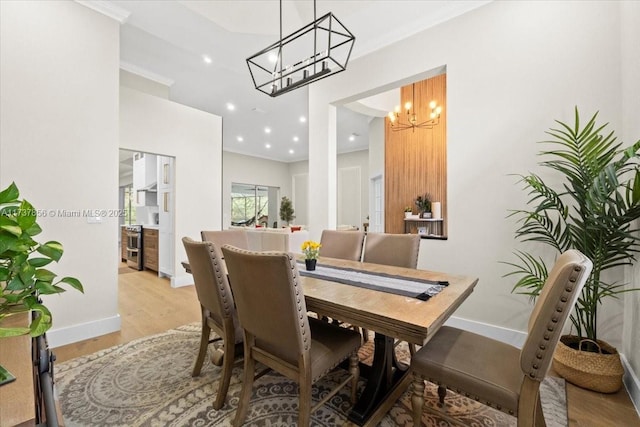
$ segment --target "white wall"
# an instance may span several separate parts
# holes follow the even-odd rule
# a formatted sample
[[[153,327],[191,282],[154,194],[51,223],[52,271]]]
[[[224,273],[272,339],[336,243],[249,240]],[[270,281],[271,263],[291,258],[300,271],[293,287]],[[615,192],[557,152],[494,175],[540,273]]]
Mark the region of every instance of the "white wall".
[[[29,2],[2,2],[0,9],[0,188],[15,181],[24,197],[38,209],[48,210],[118,209],[118,93],[119,23],[74,2],[65,1]],[[100,224],[88,224],[86,218],[72,218],[49,215],[38,219],[44,231],[37,240],[59,240],[65,247],[64,257],[50,269],[62,276],[73,276],[83,281],[85,294],[71,290],[62,294],[42,298],[53,314],[53,328],[48,334],[50,345],[55,346],[118,330],[120,326],[117,303],[117,217],[108,217]]]
[[[289,166],[289,173],[291,176],[291,184],[292,182],[291,195],[296,217],[294,221],[295,224],[308,226],[309,220],[308,206],[309,196],[308,174],[309,170],[309,163],[306,159],[305,161],[292,162],[288,164]]]
[[[384,175],[385,157],[385,143],[384,118],[374,118],[369,125],[369,156],[369,179],[380,175]]]
[[[335,142],[332,138],[335,116],[333,103],[350,102],[369,90],[444,66],[447,70],[449,240],[435,241],[429,251],[429,263],[433,269],[480,277],[479,286],[455,315],[477,321],[523,330],[532,307],[527,298],[511,294],[513,279],[501,277],[510,269],[499,262],[513,259],[515,222],[505,218],[509,210],[523,206],[527,197],[511,174],[537,170],[538,141],[545,139],[544,131],[554,124],[554,119],[572,121],[574,105],[578,105],[585,117],[600,109],[600,119],[619,129],[621,121],[620,36],[616,29],[620,27],[620,10],[617,2],[521,2],[492,2],[492,3],[350,63],[346,72],[310,85],[309,126],[310,150],[310,182],[331,185],[333,172],[330,153]],[[332,193],[333,189],[319,188],[311,201],[312,229],[323,228],[335,220]],[[620,326],[603,338],[619,346],[622,331]],[[406,52],[423,52],[427,46],[428,54],[410,56]]]
[[[371,183],[371,179],[381,176],[383,185],[382,186],[383,200],[386,200],[384,193],[384,177],[385,155],[385,145],[384,118],[373,118],[369,124],[369,173],[367,185],[369,198],[368,203],[368,212],[370,216],[370,222],[373,226],[374,221],[373,214],[375,210],[373,193],[374,189]],[[384,209],[382,215],[382,230],[384,230]]]
[[[342,221],[337,225],[353,225],[362,229],[362,223],[366,221],[366,217],[369,212],[369,150],[362,150],[351,152],[337,155],[337,170],[340,177],[341,170],[346,170],[346,176],[352,176],[352,172],[359,171],[360,183],[348,182],[341,182],[339,177],[337,181],[338,189],[338,193],[344,192],[343,194],[360,194],[359,200],[354,200],[344,206],[347,209],[351,209],[355,212],[350,213],[344,212],[338,212],[337,218],[351,218],[350,221]],[[354,184],[360,185],[358,191],[353,191],[355,187]],[[340,204],[336,207],[340,210]],[[343,196],[343,203],[345,202]]]
[[[175,194],[174,239],[175,246],[174,267],[174,275],[171,280],[172,286],[177,286],[194,283],[191,275],[186,274],[180,263],[187,259],[181,240],[185,235],[198,240],[202,229],[219,229],[222,222],[221,209],[222,189],[222,122],[221,117],[124,87],[120,87],[120,148],[157,154],[174,157]]]
[[[640,2],[625,2],[622,6],[622,15],[621,38],[623,55],[622,60],[621,81],[624,89],[621,94],[622,102],[622,129],[621,138],[625,143],[630,144],[640,139],[640,42]],[[640,291],[625,294],[624,304],[623,346],[621,350],[626,356],[636,375],[640,374],[640,311]],[[629,268],[626,277],[630,287],[640,288],[640,263],[636,263],[633,268]],[[627,377],[625,382],[636,404],[636,408],[640,411],[640,384],[636,379],[635,388]]]
[[[222,200],[222,214],[223,220],[222,227],[225,229],[229,227],[231,220],[230,216],[231,208],[231,184],[236,183],[262,185],[280,188],[280,198],[284,196],[291,198],[291,178],[289,172],[289,168],[287,163],[270,160],[224,151],[222,171],[223,175]],[[278,213],[281,200],[277,199]],[[270,227],[274,220],[270,219]],[[278,215],[277,221],[281,222]]]
[[[170,88],[166,85],[149,79],[145,77],[123,69],[120,69],[119,75],[120,77],[120,85],[152,95],[166,99],[169,99]]]

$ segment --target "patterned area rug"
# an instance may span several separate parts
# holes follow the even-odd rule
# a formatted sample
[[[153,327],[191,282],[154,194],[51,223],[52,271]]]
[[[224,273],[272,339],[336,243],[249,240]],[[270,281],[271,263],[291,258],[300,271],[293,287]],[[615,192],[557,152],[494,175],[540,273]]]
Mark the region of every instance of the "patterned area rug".
[[[55,376],[57,390],[66,426],[230,426],[235,415],[241,388],[242,365],[238,364],[234,369],[226,404],[220,411],[214,411],[212,405],[218,385],[220,369],[207,359],[199,377],[193,378],[190,374],[199,344],[200,325],[196,323],[111,348],[57,365]],[[245,426],[290,426],[296,424],[298,400],[297,385],[276,373],[272,372],[256,380]],[[515,418],[453,393],[448,393],[445,408],[437,408],[437,387],[427,383],[425,409],[422,422],[428,426],[516,426]],[[549,378],[542,383],[543,408],[548,427],[563,427],[567,425],[565,385],[562,379]],[[348,386],[312,414],[311,426],[334,426],[344,424],[350,407]],[[406,392],[383,419],[379,426],[412,426],[410,393]],[[313,386],[314,402],[341,381],[345,373],[339,369]],[[362,348],[361,360],[371,360],[371,344]],[[408,357],[407,347],[398,349],[399,358]],[[365,386],[361,380],[360,389]]]

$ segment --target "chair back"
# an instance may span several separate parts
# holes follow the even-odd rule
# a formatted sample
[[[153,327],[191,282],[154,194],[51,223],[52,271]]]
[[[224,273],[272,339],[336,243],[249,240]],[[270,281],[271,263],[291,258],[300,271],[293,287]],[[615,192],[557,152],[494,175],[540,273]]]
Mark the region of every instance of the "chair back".
[[[549,274],[532,312],[528,327],[528,336],[522,349],[520,359],[521,368],[525,376],[538,381],[543,380],[550,366],[554,352],[562,332],[565,323],[591,272],[593,266],[591,261],[578,250],[568,250],[559,257]]]
[[[239,320],[245,332],[245,340],[250,333],[255,339],[255,346],[294,366],[298,366],[299,357],[310,349],[311,338],[305,301],[295,260],[290,254],[282,252],[252,252],[226,245],[222,247],[235,300]]]
[[[368,233],[365,239],[363,261],[365,262],[417,269],[419,249],[420,249],[420,236],[416,234],[398,234],[376,233]]]
[[[320,256],[341,259],[357,261],[361,260],[364,238],[365,234],[361,231],[349,231],[323,230],[320,243],[321,243]]]
[[[223,245],[227,244],[244,249],[249,249],[249,245],[247,233],[244,229],[230,229],[228,230],[221,230],[209,231],[205,230],[201,231],[201,236],[203,241],[208,241],[213,242],[220,257],[223,259],[224,257],[220,249]]]
[[[223,266],[223,262],[217,252],[215,245],[209,241],[201,242],[195,241],[187,237],[183,237],[182,241],[187,255],[193,277],[197,295],[202,307],[209,311],[212,318],[221,325],[224,318],[232,317],[235,311],[234,300]]]

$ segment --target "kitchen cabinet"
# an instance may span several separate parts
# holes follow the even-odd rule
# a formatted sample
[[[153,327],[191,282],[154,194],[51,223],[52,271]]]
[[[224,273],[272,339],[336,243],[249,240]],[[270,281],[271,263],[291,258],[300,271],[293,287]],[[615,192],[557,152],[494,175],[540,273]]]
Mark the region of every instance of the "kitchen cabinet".
[[[174,158],[165,156],[158,156],[157,163],[157,167],[158,177],[157,175],[158,188],[159,190],[164,189],[173,189],[173,180]]]
[[[126,262],[127,258],[127,233],[126,226],[121,226],[121,261]]]
[[[133,179],[132,186],[135,193],[135,203],[139,206],[153,206],[157,205],[157,171],[158,163],[156,155],[147,153],[135,153],[133,163]]]
[[[157,271],[159,270],[159,233],[157,229],[143,228],[143,267],[150,270]]]
[[[158,156],[158,178],[159,228],[159,269],[158,271],[161,276],[168,276],[170,277],[174,275],[174,220],[173,222],[175,205],[174,170],[174,157]]]

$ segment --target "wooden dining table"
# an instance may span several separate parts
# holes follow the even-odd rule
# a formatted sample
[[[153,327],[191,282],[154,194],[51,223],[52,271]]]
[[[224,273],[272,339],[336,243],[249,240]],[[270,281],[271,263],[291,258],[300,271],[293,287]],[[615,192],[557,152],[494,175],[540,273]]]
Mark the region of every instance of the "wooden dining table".
[[[421,346],[427,343],[430,339],[471,293],[479,280],[475,277],[423,270],[321,257],[316,264],[320,267],[324,266],[410,280],[446,283],[446,287],[436,295],[426,300],[381,291],[359,286],[355,283],[347,284],[332,279],[306,276],[304,263],[298,264],[307,310],[374,332],[374,353],[372,365],[361,368],[362,377],[367,378],[365,389],[348,415],[349,422],[361,426],[376,426],[411,383],[407,367],[396,360],[394,348],[396,339]],[[186,272],[191,273],[189,262],[182,262]]]
[[[438,272],[327,258],[320,257],[316,265],[346,269],[401,278],[446,283],[446,287],[436,295],[425,300],[337,282],[331,279],[306,276],[303,271],[301,279],[308,310],[375,332],[373,362],[367,376],[366,387],[348,416],[350,421],[358,425],[376,425],[407,388],[410,382],[407,368],[396,360],[394,348],[395,339],[422,346],[427,343],[430,339],[471,293],[479,280],[474,277]],[[299,264],[299,269],[304,271],[304,265]]]

